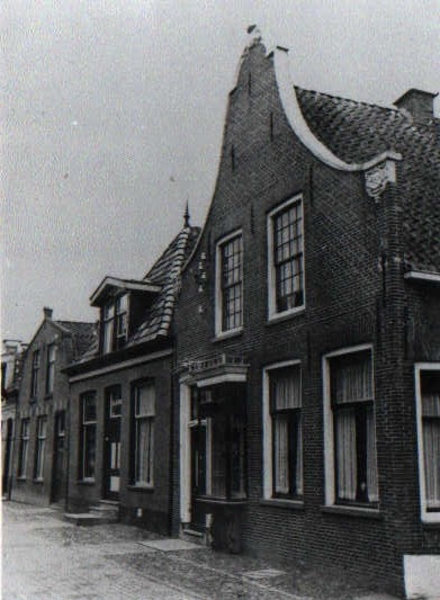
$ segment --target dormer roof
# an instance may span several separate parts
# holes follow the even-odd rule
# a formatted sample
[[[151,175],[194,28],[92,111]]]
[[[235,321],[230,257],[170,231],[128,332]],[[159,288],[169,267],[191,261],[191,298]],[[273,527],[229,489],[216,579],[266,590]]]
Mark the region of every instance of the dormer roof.
[[[148,280],[143,280],[125,279],[108,276],[106,276],[101,282],[90,298],[90,302],[91,306],[101,306],[109,299],[121,293],[131,291],[145,292],[147,294],[158,294],[161,290],[161,286],[150,283]]]

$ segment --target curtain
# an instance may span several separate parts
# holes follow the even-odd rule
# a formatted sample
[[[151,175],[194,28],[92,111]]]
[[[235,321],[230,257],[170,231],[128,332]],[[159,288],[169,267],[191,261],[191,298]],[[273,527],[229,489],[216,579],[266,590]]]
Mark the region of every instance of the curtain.
[[[440,509],[440,394],[432,393],[422,395],[423,429],[424,461],[425,473],[426,500],[428,509]]]
[[[153,439],[153,420],[150,418],[137,419],[137,445],[136,449],[137,469],[136,479],[137,483],[143,483],[152,484],[153,479],[152,476]]]
[[[371,357],[369,352],[363,352],[353,356],[345,356],[334,360],[332,367],[332,376],[333,398],[334,402],[340,404],[357,401],[371,400],[373,398]]]
[[[296,482],[296,492],[299,496],[303,494],[303,443],[302,428],[302,419],[301,414],[298,418],[297,431],[297,449]]]
[[[279,493],[289,493],[289,481],[288,448],[288,419],[286,413],[277,415],[274,419],[274,432],[275,472],[275,491]]]
[[[347,500],[356,500],[357,475],[356,452],[356,425],[355,412],[354,408],[346,408],[337,412],[335,425],[336,431],[336,449],[337,471],[337,498]]]
[[[301,408],[302,403],[301,394],[301,387],[300,366],[289,368],[290,373],[283,375],[277,375],[273,380],[273,402],[275,410],[279,410]]]
[[[377,464],[376,439],[375,430],[375,425],[374,412],[372,407],[369,407],[367,411],[366,425],[367,431],[367,480],[368,500],[371,502],[378,502],[378,487]]]

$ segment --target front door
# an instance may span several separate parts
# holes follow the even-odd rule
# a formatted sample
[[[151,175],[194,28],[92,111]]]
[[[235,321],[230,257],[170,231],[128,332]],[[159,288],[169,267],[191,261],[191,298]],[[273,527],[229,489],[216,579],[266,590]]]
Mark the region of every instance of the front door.
[[[104,498],[111,500],[119,500],[120,482],[121,446],[121,425],[122,405],[121,390],[119,385],[108,391],[106,401],[105,443],[104,448]]]
[[[54,444],[53,465],[52,496],[52,502],[58,502],[65,498],[66,488],[65,463],[65,411],[58,411],[55,415]]]

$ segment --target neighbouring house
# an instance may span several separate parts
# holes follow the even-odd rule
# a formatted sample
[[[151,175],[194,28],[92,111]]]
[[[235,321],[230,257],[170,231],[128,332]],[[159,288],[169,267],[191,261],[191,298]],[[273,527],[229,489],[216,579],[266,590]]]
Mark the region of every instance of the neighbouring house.
[[[9,498],[11,486],[12,467],[13,459],[17,402],[23,354],[26,349],[27,345],[20,340],[10,339],[4,339],[1,357],[1,377],[2,395],[1,418],[2,440],[2,497]]]
[[[60,503],[65,501],[66,491],[68,456],[66,451],[69,399],[69,387],[67,377],[63,372],[64,368],[89,347],[96,333],[96,325],[92,323],[52,320],[53,309],[44,308],[44,318],[23,355],[16,410],[15,443],[10,495],[12,500],[45,506],[56,502]]]
[[[174,363],[174,308],[180,288],[181,270],[193,248],[200,232],[199,228],[190,226],[187,211],[184,226],[142,280],[105,277],[91,297],[91,305],[99,309],[99,337],[94,345],[67,369],[71,393],[69,501],[70,518],[79,522],[88,517],[80,514],[114,505],[121,520],[166,534],[170,531],[172,490],[172,426],[174,406],[172,375]]]
[[[210,534],[215,546],[310,564],[328,565],[392,593],[408,592],[415,575],[432,574],[440,549],[440,122],[433,112],[434,94],[412,89],[388,108],[295,87],[290,78],[287,49],[278,47],[268,52],[256,31],[242,57],[234,89],[230,93],[216,187],[200,240],[184,270],[176,317],[179,407],[175,415],[175,470],[181,485],[175,488],[175,527],[180,526],[181,535]]]

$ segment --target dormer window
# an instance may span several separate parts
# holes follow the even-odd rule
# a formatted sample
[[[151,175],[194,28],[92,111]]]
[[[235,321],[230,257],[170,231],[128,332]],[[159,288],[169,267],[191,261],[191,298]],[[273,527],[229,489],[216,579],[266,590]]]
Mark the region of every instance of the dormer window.
[[[127,334],[128,310],[128,296],[125,294],[109,302],[103,307],[103,334],[102,345],[104,353],[108,353],[121,348],[125,345]]]

